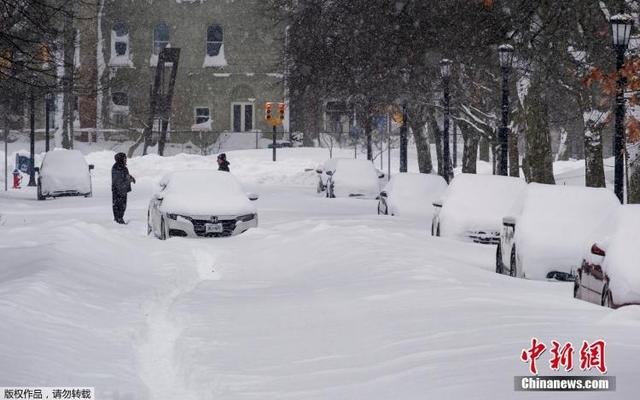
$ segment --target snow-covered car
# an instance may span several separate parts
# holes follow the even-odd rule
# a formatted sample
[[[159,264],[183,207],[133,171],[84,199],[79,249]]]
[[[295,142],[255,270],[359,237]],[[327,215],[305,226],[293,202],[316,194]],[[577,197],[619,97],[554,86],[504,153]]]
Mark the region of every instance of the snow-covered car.
[[[638,265],[640,256],[640,205],[625,205],[618,208],[612,218],[608,218],[590,237],[585,247],[588,251],[584,253],[581,265],[577,270],[574,285],[574,297],[607,307],[616,308],[627,305],[640,305],[640,269]]]
[[[160,189],[151,199],[148,210],[148,235],[152,234],[161,239],[166,239],[173,236],[180,237],[219,237],[236,235],[258,226],[258,216],[256,207],[250,201],[257,200],[258,196],[254,194],[246,194],[235,177],[227,172],[208,170],[195,170],[191,171],[179,171],[168,174],[160,182]]]
[[[87,163],[82,153],[77,150],[55,150],[50,151],[45,154],[40,167],[35,168],[37,175],[37,200],[43,200],[50,197],[54,198],[66,196],[81,196],[90,197],[92,194],[92,187],[91,170],[95,167]]]
[[[524,198],[520,206],[504,218],[500,241],[496,255],[496,272],[508,274],[515,277],[525,277],[529,279],[546,279],[571,280],[582,256],[584,243],[590,233],[615,211],[620,203],[612,192],[603,188],[592,188],[531,183],[528,187]]]
[[[416,173],[400,173],[392,176],[391,179],[380,194],[378,206],[378,214],[389,215],[431,215],[433,202],[441,198],[447,187],[446,181],[439,175]]]
[[[329,177],[326,184],[326,197],[330,198],[341,197],[354,197],[374,199],[378,198],[380,191],[380,181],[385,175],[376,169],[370,160],[362,159],[338,159],[333,171],[330,170],[324,171]]]
[[[434,210],[431,229],[432,236],[449,237],[484,244],[498,244],[500,240],[500,231],[503,217],[509,213],[521,199],[527,186],[524,180],[512,177],[492,175],[460,174],[452,180],[442,199],[433,202]]]

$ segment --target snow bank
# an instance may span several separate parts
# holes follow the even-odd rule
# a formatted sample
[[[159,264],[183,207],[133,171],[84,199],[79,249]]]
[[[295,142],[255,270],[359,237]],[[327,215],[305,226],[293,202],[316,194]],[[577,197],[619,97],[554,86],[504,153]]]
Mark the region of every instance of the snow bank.
[[[60,149],[46,153],[40,168],[40,175],[43,194],[51,194],[55,192],[74,191],[83,194],[91,192],[91,178],[87,163],[81,152],[76,150],[64,150]]]
[[[524,180],[510,177],[490,175],[460,174],[453,179],[443,198],[443,205],[440,215],[440,236],[464,238],[466,231],[500,232],[503,218],[510,214],[522,197],[527,185]]]
[[[182,171],[174,172],[166,176],[160,181],[160,185],[165,188],[159,193],[164,197],[160,208],[162,212],[193,216],[222,215],[232,216],[237,215],[256,214],[256,208],[247,197],[238,181],[230,173],[210,170],[195,170],[193,171]]]
[[[523,205],[522,214],[518,219],[515,234],[516,248],[526,277],[532,279],[544,279],[549,271],[571,272],[572,269],[576,269],[581,258],[588,235],[619,207],[619,202],[610,190],[602,188],[592,188],[535,184],[529,184]]]
[[[380,189],[379,180],[377,172],[371,161],[363,159],[339,159],[335,167],[335,170],[331,179],[334,185],[333,192],[336,197],[348,197],[351,195],[361,195],[368,198],[375,198],[379,195]]]
[[[433,211],[433,202],[440,199],[447,188],[447,183],[441,176],[437,175],[414,173],[399,173],[394,175],[384,189],[387,193],[387,203],[390,209],[390,213],[401,216],[404,215],[431,215]]]

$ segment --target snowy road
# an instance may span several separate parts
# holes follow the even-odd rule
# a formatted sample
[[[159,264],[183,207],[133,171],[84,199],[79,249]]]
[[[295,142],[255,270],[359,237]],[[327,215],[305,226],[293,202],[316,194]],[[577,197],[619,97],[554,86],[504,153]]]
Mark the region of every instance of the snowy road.
[[[389,399],[634,398],[640,388],[636,373],[640,355],[640,306],[611,311],[572,299],[572,285],[511,279],[492,272],[495,248],[427,237],[427,222],[375,216],[375,201],[326,199],[315,194],[312,174],[302,171],[325,156],[319,152],[286,157],[277,167],[268,163],[269,153],[239,152],[231,156],[234,173],[262,196],[258,202],[260,227],[238,237],[216,240],[192,240],[176,238],[163,242],[146,236],[146,206],[155,182],[169,169],[211,167],[212,160],[195,157],[133,159],[129,168],[139,181],[130,200],[127,226],[116,226],[111,220],[108,170],[112,153],[93,153],[89,160],[96,164],[95,197],[88,199],[59,199],[38,203],[30,190],[0,195],[0,355],[0,386],[95,386],[99,399]],[[514,393],[513,376],[528,374],[528,365],[518,360],[522,349],[528,347],[533,336],[547,343],[606,340],[608,375],[617,376],[616,393]],[[548,351],[539,361],[540,375],[550,375]]]

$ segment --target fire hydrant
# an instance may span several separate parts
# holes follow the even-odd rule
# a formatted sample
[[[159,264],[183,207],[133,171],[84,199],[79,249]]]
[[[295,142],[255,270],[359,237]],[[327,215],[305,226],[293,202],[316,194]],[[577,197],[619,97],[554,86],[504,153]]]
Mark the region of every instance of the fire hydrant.
[[[13,172],[13,189],[20,189],[20,185],[22,180],[22,177],[20,171],[16,168]]]

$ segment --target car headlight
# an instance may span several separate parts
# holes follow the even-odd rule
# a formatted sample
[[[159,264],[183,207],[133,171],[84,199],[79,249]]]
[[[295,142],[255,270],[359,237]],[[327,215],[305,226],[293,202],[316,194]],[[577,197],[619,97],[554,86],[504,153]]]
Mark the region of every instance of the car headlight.
[[[178,215],[176,214],[174,214],[168,213],[167,216],[169,219],[176,220]]]
[[[256,214],[246,214],[248,215],[243,215],[236,218],[237,221],[246,222],[253,220],[256,216]]]

